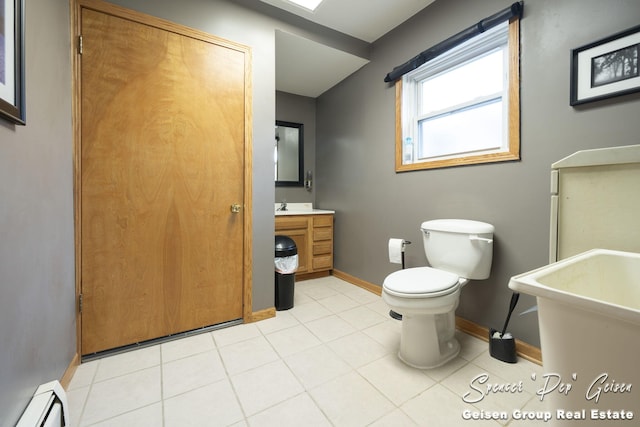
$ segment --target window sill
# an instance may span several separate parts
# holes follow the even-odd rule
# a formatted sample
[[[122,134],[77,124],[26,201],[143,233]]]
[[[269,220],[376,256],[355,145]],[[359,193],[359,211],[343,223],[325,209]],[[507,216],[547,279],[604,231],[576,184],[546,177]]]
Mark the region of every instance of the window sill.
[[[396,163],[396,172],[404,172],[428,169],[442,168],[486,163],[512,161],[520,160],[519,151],[517,152],[506,152],[491,154],[456,158],[413,163],[411,164],[401,164]]]

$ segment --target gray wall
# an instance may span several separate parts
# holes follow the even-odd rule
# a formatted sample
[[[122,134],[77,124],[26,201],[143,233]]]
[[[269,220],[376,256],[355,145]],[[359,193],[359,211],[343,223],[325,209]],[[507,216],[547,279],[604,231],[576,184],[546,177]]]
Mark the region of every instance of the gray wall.
[[[305,177],[307,171],[311,170],[315,178],[316,122],[316,99],[278,91],[276,93],[276,120],[300,123],[304,125],[304,169]],[[291,203],[315,203],[315,185],[312,185],[312,190],[308,191],[303,187],[276,187],[275,192],[275,199],[276,203],[280,203],[284,201]]]
[[[68,0],[29,0],[26,4],[26,112],[27,126],[15,126],[4,119],[0,120],[0,426],[14,425],[39,384],[61,378],[75,352],[75,305],[71,101],[71,80]]]
[[[423,220],[448,217],[476,219],[494,224],[496,228],[492,275],[488,280],[471,282],[462,292],[458,315],[487,327],[501,327],[509,301],[508,281],[511,276],[546,264],[548,260],[550,164],[580,149],[640,143],[639,95],[633,95],[576,108],[569,106],[569,50],[639,24],[640,4],[637,0],[526,0],[524,17],[521,24],[521,161],[401,173],[394,173],[394,122],[395,92],[393,86],[382,82],[386,73],[423,50],[511,4],[511,0],[439,0],[410,21],[374,43],[371,63],[317,99],[317,204],[336,210],[335,235],[335,268],[378,285],[398,266],[387,263],[387,238],[400,237],[413,241],[407,252],[408,267],[426,264],[419,227]],[[536,314],[513,318],[511,329],[517,337],[539,347],[539,340]],[[518,311],[535,305],[534,297],[522,296]]]

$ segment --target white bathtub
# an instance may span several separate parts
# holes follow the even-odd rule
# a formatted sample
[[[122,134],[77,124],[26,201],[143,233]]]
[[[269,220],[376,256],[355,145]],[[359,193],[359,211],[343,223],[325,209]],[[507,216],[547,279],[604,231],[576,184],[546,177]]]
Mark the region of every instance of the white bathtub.
[[[543,366],[546,377],[536,382],[535,391],[542,393],[553,416],[551,425],[565,425],[557,411],[579,411],[575,415],[585,415],[580,424],[632,426],[640,424],[640,253],[595,249],[511,278],[509,285],[511,289],[537,297]],[[620,416],[621,411],[633,411],[633,421],[609,421],[605,419],[592,419],[592,409],[597,417]],[[553,391],[545,393],[561,382],[570,386],[562,388],[559,384]]]

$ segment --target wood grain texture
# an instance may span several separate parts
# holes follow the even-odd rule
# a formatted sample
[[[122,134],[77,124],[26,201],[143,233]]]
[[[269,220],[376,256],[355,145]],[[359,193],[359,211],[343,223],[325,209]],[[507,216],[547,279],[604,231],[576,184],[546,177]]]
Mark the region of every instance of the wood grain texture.
[[[79,66],[81,100],[78,113],[81,117],[78,167],[80,171],[79,195],[81,288],[84,308],[82,315],[82,353],[86,354],[244,317],[251,312],[250,259],[250,184],[247,192],[247,155],[250,151],[250,113],[247,75],[250,70],[248,49],[192,30],[116,7],[107,13],[93,8],[100,2],[83,1],[80,16],[84,47]],[[230,206],[236,202],[245,208],[238,214],[231,213]]]

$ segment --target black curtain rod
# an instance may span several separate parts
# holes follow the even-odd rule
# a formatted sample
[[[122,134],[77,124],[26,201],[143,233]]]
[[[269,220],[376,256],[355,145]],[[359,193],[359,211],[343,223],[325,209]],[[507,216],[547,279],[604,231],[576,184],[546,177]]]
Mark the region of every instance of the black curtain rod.
[[[523,11],[523,1],[513,3],[510,7],[509,7],[480,21],[476,24],[437,44],[421,53],[405,63],[394,68],[384,79],[385,82],[391,82],[396,80],[405,74],[417,68],[432,59],[460,44],[483,32],[515,17],[521,18]]]

